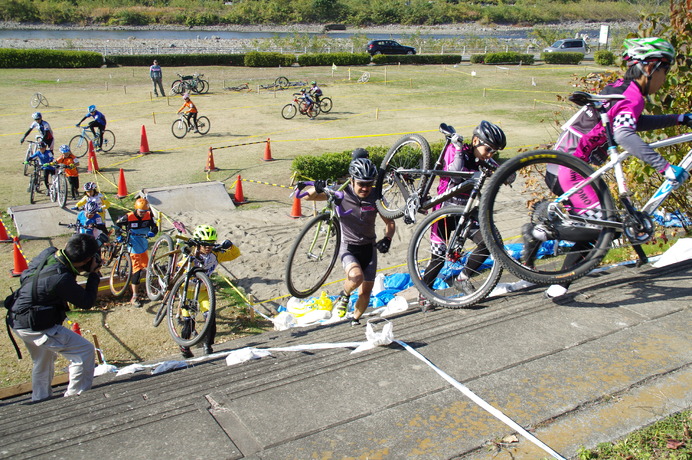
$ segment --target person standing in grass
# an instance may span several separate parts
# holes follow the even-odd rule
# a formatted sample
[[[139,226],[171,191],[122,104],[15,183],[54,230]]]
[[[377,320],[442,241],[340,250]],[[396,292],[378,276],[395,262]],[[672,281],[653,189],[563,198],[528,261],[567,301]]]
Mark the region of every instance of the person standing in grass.
[[[159,65],[157,60],[154,60],[152,65],[151,65],[149,70],[151,79],[153,84],[153,88],[155,96],[159,97],[158,90],[160,90],[161,96],[165,98],[165,93],[162,84],[162,70]]]

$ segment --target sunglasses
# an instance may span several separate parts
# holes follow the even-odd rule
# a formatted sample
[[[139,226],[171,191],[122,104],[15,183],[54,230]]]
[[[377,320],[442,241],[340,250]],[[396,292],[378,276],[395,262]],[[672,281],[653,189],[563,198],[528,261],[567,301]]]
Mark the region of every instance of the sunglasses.
[[[657,68],[660,69],[661,69],[667,74],[670,69],[672,64],[670,62],[660,61],[658,64]]]
[[[488,148],[490,154],[494,154],[498,151],[497,150],[491,147],[491,146],[479,139],[479,145],[482,145]]]
[[[374,186],[374,182],[367,182],[355,181],[355,183],[358,187],[363,188],[370,188]]]

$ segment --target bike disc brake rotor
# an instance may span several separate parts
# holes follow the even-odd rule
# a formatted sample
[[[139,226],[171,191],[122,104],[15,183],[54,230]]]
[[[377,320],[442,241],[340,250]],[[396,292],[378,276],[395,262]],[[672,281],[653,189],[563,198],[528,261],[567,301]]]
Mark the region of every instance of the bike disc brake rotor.
[[[627,237],[632,243],[639,244],[643,243],[651,239],[653,235],[655,226],[651,217],[641,212],[637,211],[632,215],[628,215],[625,220],[623,227],[624,232]]]

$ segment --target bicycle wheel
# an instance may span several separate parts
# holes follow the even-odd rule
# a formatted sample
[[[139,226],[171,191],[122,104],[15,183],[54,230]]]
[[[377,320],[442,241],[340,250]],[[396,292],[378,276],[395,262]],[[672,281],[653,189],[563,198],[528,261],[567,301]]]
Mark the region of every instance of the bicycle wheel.
[[[321,98],[319,106],[322,113],[328,113],[331,111],[332,107],[332,100],[328,97],[323,97],[325,98]]]
[[[190,281],[186,283],[188,277],[181,277],[174,285],[168,302],[167,313],[167,320],[169,331],[175,342],[182,346],[191,347],[200,342],[208,332],[215,314],[215,295],[212,283],[207,275],[202,270],[196,270],[190,277]]]
[[[56,200],[60,207],[64,208],[66,204],[67,196],[67,182],[66,178],[64,174],[57,174],[54,179],[56,186]]]
[[[47,100],[39,91],[32,96],[30,103],[33,108],[37,108],[41,105],[45,105],[46,107],[49,105]]]
[[[402,174],[394,173],[398,169],[428,169],[430,161],[430,147],[428,141],[419,134],[410,134],[402,137],[391,147],[381,163],[377,187],[381,197],[376,202],[376,206],[379,212],[387,218],[396,219],[404,214],[409,196],[414,195],[422,184],[422,175],[412,173]]]
[[[204,94],[208,93],[209,89],[209,82],[205,80],[199,80],[199,84],[198,84],[200,88],[199,90],[200,94]]]
[[[35,198],[36,190],[38,184],[37,179],[35,174],[32,174],[31,178],[30,179],[29,189],[30,197],[30,204],[34,204],[36,202]]]
[[[185,137],[188,131],[188,126],[186,121],[183,118],[176,120],[172,123],[171,130],[173,134],[176,138],[181,139]]]
[[[69,145],[71,152],[77,157],[83,157],[88,151],[88,139],[84,138],[84,136],[80,135],[76,135],[70,140]]]
[[[459,224],[462,220],[464,208],[460,206],[449,206],[438,210],[426,217],[414,231],[408,250],[408,268],[412,281],[421,294],[433,304],[446,308],[456,309],[472,306],[485,299],[499,281],[502,271],[501,265],[492,260],[486,260],[487,249],[480,248],[479,254],[472,254],[478,247],[471,239],[472,234],[479,231],[478,227],[471,219]],[[459,283],[454,279],[462,272],[470,278],[465,282]]]
[[[316,104],[312,103],[314,104],[309,108],[311,109],[305,112],[306,116],[314,118],[317,117],[320,113],[320,107]]]
[[[285,105],[282,109],[282,117],[286,119],[290,119],[294,118],[297,113],[297,107],[292,103],[290,103]]]
[[[310,220],[301,231],[290,249],[285,272],[285,278],[289,292],[295,297],[302,298],[309,296],[318,290],[328,278],[336,262],[341,241],[341,231],[339,223],[336,219],[332,219],[328,213],[322,213]]]
[[[29,168],[30,166],[29,159],[33,154],[34,153],[32,147],[33,144],[30,144],[27,150],[25,155],[23,172],[24,176],[28,176],[29,174]]]
[[[132,270],[132,266],[130,254],[124,250],[122,250],[115,260],[114,264],[111,270],[110,279],[110,289],[113,295],[117,297],[121,296],[128,288],[131,282]]]
[[[287,77],[279,77],[275,80],[274,85],[282,89],[289,87],[290,83]]]
[[[201,135],[205,135],[209,132],[210,128],[210,123],[209,119],[205,116],[202,116],[198,117],[197,122],[198,130]]]
[[[176,80],[172,83],[171,87],[171,91],[175,94],[182,94],[183,92],[183,88],[184,88],[182,80]]]
[[[56,202],[58,199],[58,194],[57,177],[58,176],[54,175],[49,184],[49,189],[48,191],[51,202]]]
[[[170,276],[174,268],[174,263],[175,255],[171,253],[175,248],[173,240],[169,235],[163,234],[155,243],[152,248],[149,257],[145,282],[147,295],[150,300],[156,301],[161,299],[166,288]]]
[[[112,261],[115,248],[114,243],[110,242],[105,242],[107,243],[102,244],[100,248],[100,254],[102,262],[102,267],[108,267]]]
[[[607,252],[614,237],[615,229],[585,223],[582,219],[590,216],[601,219],[617,220],[617,214],[607,186],[600,178],[573,196],[574,202],[567,200],[561,203],[555,203],[557,197],[563,193],[559,182],[567,178],[577,181],[592,174],[593,170],[589,165],[575,157],[559,152],[547,150],[538,150],[517,156],[506,162],[494,173],[483,194],[480,206],[480,225],[482,234],[494,258],[519,278],[538,284],[553,284],[575,280],[585,275],[599,263]],[[516,180],[511,188],[502,186],[514,173]]]
[[[113,132],[109,130],[104,130],[102,134],[101,150],[104,152],[108,152],[113,149],[116,141],[115,136]]]

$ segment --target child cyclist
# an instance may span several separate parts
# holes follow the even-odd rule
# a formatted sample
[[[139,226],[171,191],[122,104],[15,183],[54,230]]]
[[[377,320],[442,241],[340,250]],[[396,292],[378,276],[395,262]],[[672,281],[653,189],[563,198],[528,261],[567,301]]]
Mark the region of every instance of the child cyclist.
[[[139,287],[142,277],[145,276],[148,263],[148,243],[147,238],[151,238],[158,232],[158,228],[153,218],[147,198],[138,198],[135,202],[134,211],[128,213],[117,220],[116,225],[122,229],[127,229],[130,234],[128,245],[128,249],[132,263],[132,280],[131,284],[132,294],[131,302],[132,306],[138,308],[142,306],[139,296]]]
[[[72,198],[74,200],[78,199],[79,179],[79,173],[77,167],[80,160],[73,155],[68,145],[61,145],[59,150],[61,155],[56,158],[56,163],[64,165],[66,178],[70,185]]]
[[[47,144],[41,140],[38,145],[38,150],[26,160],[29,161],[37,159],[41,165],[45,187],[46,187],[46,195],[50,195],[49,188],[49,178],[55,173],[55,169],[53,165],[54,160],[52,151],[47,148]]]
[[[43,120],[41,112],[36,112],[32,114],[33,121],[28,130],[23,136],[20,141],[20,143],[23,143],[32,130],[36,128],[40,133],[43,141],[49,146],[51,151],[54,147],[54,138],[52,129],[47,121]]]
[[[178,114],[185,110],[185,116],[189,122],[187,123],[192,123],[195,133],[199,133],[197,122],[198,111],[195,104],[192,102],[188,93],[184,93],[182,96],[184,102],[180,109],[177,112]]]
[[[88,125],[94,136],[96,140],[94,146],[98,152],[101,150],[101,142],[103,130],[107,129],[106,128],[106,118],[104,114],[97,110],[95,105],[90,105],[88,108],[88,112],[75,126],[80,127],[81,123],[86,119],[90,117],[94,119]]]
[[[76,210],[84,207],[87,203],[92,202],[96,203],[100,209],[99,213],[102,219],[105,219],[105,210],[110,207],[111,204],[104,194],[100,193],[96,183],[91,181],[84,184],[85,195],[80,199],[72,209]]]
[[[197,265],[202,267],[207,275],[211,276],[220,263],[230,261],[240,256],[240,251],[238,247],[232,244],[230,240],[226,240],[219,246],[214,246],[217,240],[217,231],[214,227],[207,225],[201,225],[195,228],[192,238],[196,239],[209,244],[199,246],[198,251],[195,255],[202,262],[196,262]],[[216,333],[216,321],[215,316],[211,319],[210,327],[204,340],[203,348],[205,356],[214,352],[212,346],[214,342]],[[187,322],[183,326],[181,337],[187,340],[192,333],[192,322],[188,312],[184,308],[181,315],[182,320]],[[201,310],[207,315],[209,299],[206,292],[201,290],[199,299]],[[181,353],[184,358],[192,358],[193,354],[190,348],[181,346],[180,349]]]
[[[462,171],[473,172],[479,170],[479,160],[498,165],[493,159],[494,154],[506,147],[506,137],[502,129],[496,125],[484,120],[474,129],[472,138],[470,143],[463,143],[463,139],[455,133],[444,154],[444,162],[443,171]],[[453,281],[455,288],[465,295],[470,295],[475,291],[470,280],[489,255],[489,251],[482,237],[476,220],[469,238],[477,245],[469,256],[462,271]],[[446,248],[445,239],[441,233],[443,228],[452,228],[456,227],[456,222],[449,222],[450,218],[446,218],[445,222],[439,222],[433,226],[431,238],[431,252],[432,256],[426,268],[423,279],[426,284],[431,287],[444,265]],[[449,177],[441,176],[437,191],[438,195],[466,180],[460,177]],[[463,194],[452,198],[440,204],[436,209],[452,205],[465,206],[469,198],[469,194]],[[420,296],[419,301],[422,307],[428,307],[428,301]]]
[[[78,212],[77,223],[79,226],[79,233],[88,234],[94,236],[99,246],[108,241],[108,230],[102,218],[99,213],[101,210],[96,202],[90,201],[85,204],[83,211]]]

